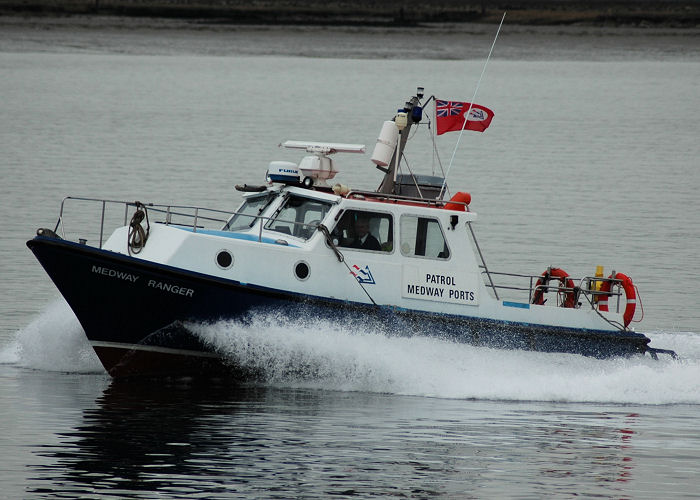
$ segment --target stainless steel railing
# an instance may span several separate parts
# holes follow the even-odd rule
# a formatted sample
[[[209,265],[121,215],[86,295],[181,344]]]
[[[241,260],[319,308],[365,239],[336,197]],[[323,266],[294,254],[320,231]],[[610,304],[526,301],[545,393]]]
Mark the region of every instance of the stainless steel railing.
[[[85,202],[99,205],[99,247],[101,248],[104,242],[105,220],[111,210],[121,210],[123,206],[123,226],[128,224],[130,209],[135,209],[140,205],[144,206],[150,214],[154,213],[163,215],[164,219],[155,222],[166,224],[174,224],[173,220],[176,216],[183,220],[177,224],[192,228],[195,232],[202,222],[216,222],[220,224],[225,223],[233,212],[195,206],[179,205],[166,205],[117,200],[67,196],[62,200],[58,219],[53,231],[66,239],[66,212],[69,204],[73,205],[78,202]]]
[[[616,297],[616,311],[620,312],[620,299],[622,295],[622,291],[612,286],[610,292],[601,292],[594,284],[608,282],[615,284],[621,284],[622,280],[597,276],[585,276],[581,278],[569,277],[570,280],[578,284],[574,287],[566,287],[553,278],[547,285],[537,285],[536,283],[543,276],[537,275],[491,271],[483,269],[481,274],[487,275],[488,279],[487,287],[493,289],[508,290],[528,293],[528,303],[532,302],[533,296],[537,290],[567,293],[577,293],[577,298],[584,297],[590,306],[594,308],[600,296]],[[494,284],[493,277],[514,278],[522,284],[500,284]],[[609,300],[609,307],[612,305]]]
[[[97,206],[99,213],[99,228],[96,233],[99,241],[99,248],[102,248],[105,238],[105,222],[109,215],[119,211],[118,219],[111,219],[115,224],[125,226],[129,224],[130,211],[134,211],[141,206],[145,207],[149,215],[158,214],[162,216],[162,220],[150,220],[154,223],[192,228],[193,233],[203,229],[213,229],[220,230],[227,221],[234,215],[240,215],[251,220],[249,227],[258,226],[258,241],[262,241],[262,233],[266,222],[274,219],[276,222],[311,230],[315,230],[320,225],[316,223],[307,223],[233,211],[228,211],[197,206],[183,205],[170,205],[84,197],[76,197],[68,196],[63,199],[61,203],[58,220],[53,231],[66,240],[67,224],[66,212],[69,206],[78,203],[86,203]],[[85,225],[89,224],[91,219],[89,215],[85,214],[89,218],[73,217],[78,220],[76,224],[83,230]],[[78,238],[85,243],[87,238]],[[215,222],[217,227],[212,227]]]

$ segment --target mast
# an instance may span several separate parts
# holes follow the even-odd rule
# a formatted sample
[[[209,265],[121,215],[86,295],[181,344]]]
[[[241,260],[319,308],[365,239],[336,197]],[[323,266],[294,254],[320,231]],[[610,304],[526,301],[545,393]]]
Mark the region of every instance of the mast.
[[[403,108],[399,110],[393,119],[399,131],[399,140],[395,151],[389,164],[386,168],[377,164],[377,168],[385,173],[385,175],[377,191],[381,193],[390,194],[395,194],[396,175],[411,128],[414,124],[418,124],[422,118],[422,108],[420,104],[424,91],[423,87],[418,87],[416,95],[410,98],[405,104]]]

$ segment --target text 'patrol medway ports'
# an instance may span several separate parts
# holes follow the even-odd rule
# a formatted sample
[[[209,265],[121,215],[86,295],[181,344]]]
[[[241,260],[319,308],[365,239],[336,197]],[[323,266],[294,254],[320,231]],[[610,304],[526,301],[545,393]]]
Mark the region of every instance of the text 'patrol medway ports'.
[[[443,274],[433,271],[426,271],[424,267],[404,266],[403,271],[403,297],[410,298],[460,304],[478,305],[478,287],[473,274],[466,272],[455,272],[451,274]]]

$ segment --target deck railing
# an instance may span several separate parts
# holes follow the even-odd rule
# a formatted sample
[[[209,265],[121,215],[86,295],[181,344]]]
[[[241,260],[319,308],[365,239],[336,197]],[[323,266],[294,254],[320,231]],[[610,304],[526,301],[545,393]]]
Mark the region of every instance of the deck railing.
[[[354,199],[362,199],[401,204],[421,205],[428,207],[434,207],[441,208],[447,205],[460,206],[464,207],[464,211],[469,212],[469,204],[461,201],[415,197],[370,191],[356,190],[351,190],[343,196],[347,198]]]
[[[595,308],[599,298],[603,296],[616,297],[616,312],[620,312],[622,291],[614,287],[615,284],[621,284],[622,280],[597,276],[585,276],[581,278],[567,277],[572,281],[578,284],[574,287],[567,287],[560,283],[556,278],[552,277],[547,285],[537,285],[537,281],[543,276],[535,275],[504,272],[488,271],[482,265],[482,274],[487,275],[489,281],[486,286],[493,289],[496,294],[496,289],[505,290],[511,290],[519,292],[528,292],[528,303],[532,303],[533,297],[536,291],[551,292],[556,295],[574,293],[577,301],[576,306],[585,306],[587,301],[591,308]],[[522,284],[494,284],[493,277],[514,278]],[[602,284],[609,281],[611,285],[609,292],[601,292],[598,283]],[[608,300],[608,306],[612,306],[612,301]],[[585,301],[580,300],[583,297]]]
[[[135,210],[144,206],[149,217],[149,222],[167,224],[175,224],[193,228],[193,232],[202,227],[205,223],[214,222],[218,223],[220,228],[234,212],[187,205],[167,205],[117,200],[70,196],[64,198],[61,203],[58,220],[53,231],[66,239],[66,213],[70,201],[71,206],[78,202],[85,202],[98,206],[100,223],[98,233],[99,245],[100,249],[104,243],[105,221],[109,216],[113,216],[114,212],[123,210],[123,217],[120,221],[123,226],[129,224],[129,215],[131,210]],[[78,217],[74,217],[81,226],[90,223]],[[162,215],[162,220],[152,220],[153,213]]]
[[[72,205],[78,202],[84,202],[96,205],[99,212],[99,229],[97,235],[101,249],[105,240],[105,221],[111,216],[110,222],[124,226],[129,224],[130,218],[137,209],[144,207],[148,217],[148,223],[174,225],[191,228],[193,232],[204,229],[213,229],[220,230],[232,216],[239,215],[251,221],[248,227],[252,227],[260,221],[264,221],[258,227],[258,241],[262,241],[262,232],[266,222],[274,219],[276,222],[311,230],[318,229],[319,223],[306,223],[289,220],[283,220],[278,217],[270,217],[233,211],[228,211],[197,206],[181,205],[171,205],[82,197],[68,197],[62,200],[58,219],[53,231],[65,240],[67,231],[66,216],[68,201]],[[94,219],[94,211],[93,216],[86,219],[78,216],[71,217],[84,235],[86,226],[90,225]],[[79,242],[86,243],[88,239],[80,237]],[[154,219],[153,214],[160,215],[161,219]],[[118,220],[113,217],[115,212],[119,213]],[[279,240],[280,244],[285,244],[285,240]],[[281,237],[286,233],[280,233]]]

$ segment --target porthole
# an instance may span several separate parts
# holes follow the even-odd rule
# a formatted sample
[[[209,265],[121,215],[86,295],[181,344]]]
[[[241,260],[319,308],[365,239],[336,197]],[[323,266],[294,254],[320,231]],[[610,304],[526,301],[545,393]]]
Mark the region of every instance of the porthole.
[[[309,278],[310,272],[310,267],[305,261],[301,261],[295,264],[294,271],[296,278],[303,281]]]
[[[216,256],[216,262],[217,266],[223,269],[227,269],[231,268],[234,262],[233,255],[227,250],[220,250]]]

